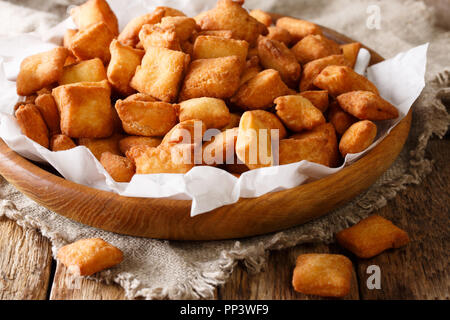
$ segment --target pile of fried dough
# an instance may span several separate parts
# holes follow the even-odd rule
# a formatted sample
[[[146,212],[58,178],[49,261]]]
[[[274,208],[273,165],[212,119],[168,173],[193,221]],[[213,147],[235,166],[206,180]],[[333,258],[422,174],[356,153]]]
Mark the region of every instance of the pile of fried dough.
[[[17,93],[24,97],[15,107],[15,115],[23,133],[31,139],[55,152],[70,149],[80,145],[87,147],[102,164],[113,179],[119,182],[129,182],[134,174],[167,173],[186,173],[196,165],[216,166],[235,174],[263,167],[293,163],[306,160],[331,167],[339,166],[346,154],[364,151],[376,138],[377,128],[373,121],[397,118],[399,114],[396,108],[380,96],[377,89],[370,81],[353,70],[361,45],[357,43],[340,45],[324,36],[320,27],[307,21],[286,17],[273,21],[272,16],[260,10],[248,11],[242,7],[244,1],[219,0],[215,8],[191,18],[173,8],[157,7],[154,11],[135,18],[119,33],[117,18],[105,0],[90,0],[70,12],[78,30],[67,30],[62,46],[23,59],[17,81]],[[264,131],[263,135],[253,133]]]

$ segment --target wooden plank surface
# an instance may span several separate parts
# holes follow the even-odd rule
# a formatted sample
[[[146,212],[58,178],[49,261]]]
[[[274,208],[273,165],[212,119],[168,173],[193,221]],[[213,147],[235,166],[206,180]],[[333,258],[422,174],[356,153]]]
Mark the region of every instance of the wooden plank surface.
[[[450,139],[442,141],[431,141],[429,149],[434,158],[433,171],[419,186],[410,186],[378,213],[408,231],[412,241],[407,247],[386,252],[374,258],[366,260],[358,259],[336,245],[313,244],[272,252],[264,272],[257,274],[250,274],[239,264],[227,284],[217,289],[216,299],[314,299],[318,298],[298,294],[291,288],[291,279],[296,257],[301,253],[314,252],[326,252],[346,254],[352,259],[356,271],[353,278],[353,285],[349,299],[449,299],[450,278],[448,273],[449,267],[449,244],[450,172]],[[43,299],[47,296],[53,299],[124,299],[124,291],[117,285],[108,285],[90,280],[75,281],[63,266],[57,265],[53,278],[50,274],[50,243],[35,231],[24,231],[13,222],[3,218],[0,222],[0,271],[1,299]],[[367,275],[366,270],[368,265],[378,265],[381,270],[381,290],[369,290],[366,285]]]
[[[23,229],[14,222],[5,218],[0,218],[0,300],[37,299],[46,299],[49,283],[52,259],[51,254],[51,247],[49,241],[36,231]]]

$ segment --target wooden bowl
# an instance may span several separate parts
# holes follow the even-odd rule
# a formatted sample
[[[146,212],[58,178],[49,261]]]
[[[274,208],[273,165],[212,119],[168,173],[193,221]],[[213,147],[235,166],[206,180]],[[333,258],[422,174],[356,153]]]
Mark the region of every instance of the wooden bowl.
[[[326,178],[290,189],[267,194],[258,198],[241,198],[237,203],[221,207],[210,212],[190,218],[191,201],[124,197],[111,192],[107,192],[74,183],[41,168],[12,151],[4,142],[0,139],[0,174],[23,193],[38,203],[61,215],[84,224],[116,233],[162,239],[179,240],[212,240],[245,237],[277,231],[298,225],[319,217],[344,204],[371,186],[392,164],[403,147],[410,129],[411,112],[387,137],[364,157],[350,166]],[[329,29],[323,28],[325,35],[341,44],[355,41]],[[384,60],[381,56],[369,49],[372,55],[371,65]]]

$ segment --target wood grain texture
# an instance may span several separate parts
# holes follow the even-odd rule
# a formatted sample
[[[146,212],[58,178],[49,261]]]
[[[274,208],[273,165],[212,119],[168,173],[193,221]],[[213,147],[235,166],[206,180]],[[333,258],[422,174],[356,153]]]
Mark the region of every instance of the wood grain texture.
[[[51,254],[51,247],[49,241],[36,231],[28,229],[23,229],[14,222],[5,218],[0,218],[0,300],[19,300],[26,299],[41,300],[46,299],[50,276],[52,259]]]

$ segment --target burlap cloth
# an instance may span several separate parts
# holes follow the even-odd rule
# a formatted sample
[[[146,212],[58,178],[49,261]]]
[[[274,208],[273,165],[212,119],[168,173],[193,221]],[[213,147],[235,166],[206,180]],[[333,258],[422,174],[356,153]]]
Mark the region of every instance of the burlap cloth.
[[[425,154],[428,141],[434,136],[442,138],[446,133],[450,119],[443,102],[450,100],[450,71],[444,69],[449,66],[450,32],[434,27],[433,10],[420,1],[375,1],[325,0],[315,1],[285,0],[277,2],[272,11],[313,20],[363,42],[387,58],[399,52],[427,42],[431,42],[427,72],[427,86],[414,107],[414,118],[411,134],[403,151],[397,161],[369,190],[344,207],[320,219],[282,232],[238,241],[190,242],[163,241],[124,236],[99,230],[79,224],[58,215],[38,205],[24,196],[0,177],[0,216],[6,216],[24,227],[37,229],[52,242],[53,255],[63,245],[82,238],[100,237],[123,250],[125,259],[119,266],[96,275],[94,279],[119,283],[124,289],[128,298],[143,297],[147,299],[186,299],[213,298],[215,286],[222,284],[227,280],[237,262],[241,259],[251,272],[259,272],[264,266],[268,251],[285,248],[303,243],[315,241],[330,242],[337,231],[353,223],[382,207],[401,190],[410,184],[419,184],[424,176],[430,172],[432,159],[426,159]],[[0,31],[5,32],[27,32],[37,29],[44,30],[60,21],[65,14],[67,5],[74,3],[65,0],[41,1],[0,1]],[[367,7],[374,4],[381,8],[381,30],[371,30],[366,27]],[[249,7],[253,7],[257,1],[247,1]]]

